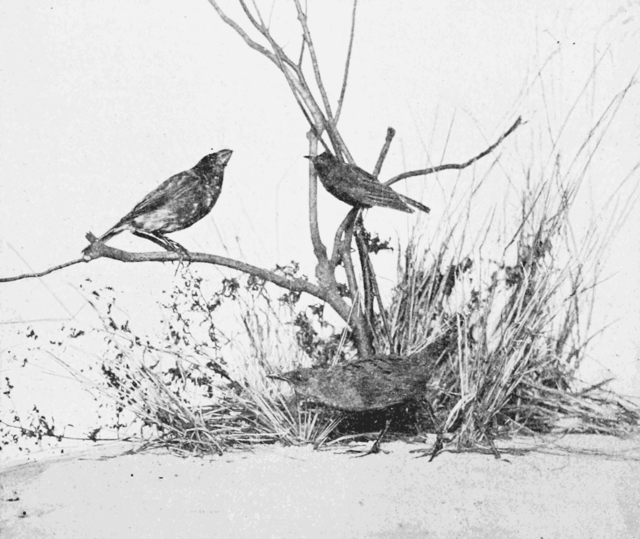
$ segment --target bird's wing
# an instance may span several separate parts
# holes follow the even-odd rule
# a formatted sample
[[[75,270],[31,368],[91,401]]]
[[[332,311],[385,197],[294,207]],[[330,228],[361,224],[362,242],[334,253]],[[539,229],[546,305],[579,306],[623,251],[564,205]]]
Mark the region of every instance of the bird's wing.
[[[150,213],[168,204],[172,201],[180,198],[183,193],[188,189],[193,181],[197,179],[197,175],[192,172],[192,170],[187,170],[173,176],[166,180],[150,193],[141,201],[124,217],[121,220],[116,227],[125,222],[131,221],[137,217],[144,214]]]
[[[410,213],[414,212],[403,200],[397,193],[390,188],[376,181],[374,182],[363,184],[362,193],[360,199],[369,206],[378,206],[387,207]]]
[[[370,206],[382,206],[410,213],[414,212],[403,201],[399,195],[389,187],[383,184],[371,174],[355,165],[348,165],[347,179],[352,186],[358,185],[360,198],[363,202]]]

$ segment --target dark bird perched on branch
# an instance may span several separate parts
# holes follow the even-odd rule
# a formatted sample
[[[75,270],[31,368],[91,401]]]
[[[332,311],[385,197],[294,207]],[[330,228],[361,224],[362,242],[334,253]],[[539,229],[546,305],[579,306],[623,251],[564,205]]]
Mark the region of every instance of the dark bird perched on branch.
[[[149,240],[170,251],[187,252],[180,244],[166,237],[165,234],[186,229],[210,213],[221,193],[225,168],[232,154],[231,150],[226,149],[205,156],[192,168],[172,176],[151,192],[115,225],[94,241],[103,243],[119,233],[128,230],[135,235]],[[91,244],[83,251],[86,255],[91,248]]]
[[[421,403],[425,408],[438,433],[438,437],[431,454],[432,460],[442,447],[442,434],[431,406],[425,397],[430,365],[438,360],[444,350],[442,341],[431,345],[422,352],[411,356],[387,355],[377,355],[331,367],[319,368],[303,368],[281,374],[270,375],[270,377],[288,382],[299,396],[345,412],[361,412],[383,410],[412,400]],[[379,452],[380,443],[390,424],[388,417],[385,426],[367,454]]]
[[[388,186],[381,183],[372,175],[356,165],[343,163],[330,152],[326,151],[316,157],[304,156],[310,159],[325,189],[334,196],[345,203],[358,208],[369,208],[375,206],[387,207],[410,213],[414,211],[411,206],[429,214],[430,209],[419,202],[396,192]]]

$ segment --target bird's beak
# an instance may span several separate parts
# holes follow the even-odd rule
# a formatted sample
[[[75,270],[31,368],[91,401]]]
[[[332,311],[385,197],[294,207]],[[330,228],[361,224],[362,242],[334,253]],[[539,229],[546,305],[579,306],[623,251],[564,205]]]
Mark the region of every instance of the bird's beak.
[[[271,379],[281,380],[287,382],[288,380],[284,375],[280,374],[273,374],[266,376]]]
[[[217,151],[218,160],[217,158],[218,163],[222,165],[226,165],[230,159],[230,158],[232,154],[232,150],[225,149],[218,152]]]
[[[307,159],[312,159],[312,156],[302,156]]]

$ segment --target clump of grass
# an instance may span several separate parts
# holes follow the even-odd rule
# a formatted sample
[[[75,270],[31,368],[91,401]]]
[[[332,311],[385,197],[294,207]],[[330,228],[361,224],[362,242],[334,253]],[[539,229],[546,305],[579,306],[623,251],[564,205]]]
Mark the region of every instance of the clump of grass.
[[[631,401],[604,389],[606,381],[587,387],[577,379],[578,369],[595,334],[590,322],[600,275],[600,261],[606,259],[607,246],[632,205],[624,204],[612,224],[593,223],[580,237],[571,226],[572,211],[589,166],[628,87],[614,100],[588,132],[566,171],[561,169],[562,156],[555,141],[548,163],[556,164],[539,171],[538,181],[532,180],[532,169],[524,171],[519,217],[489,241],[496,226],[492,219],[471,239],[468,213],[474,205],[474,194],[467,200],[466,215],[451,217],[452,227],[443,222],[438,232],[442,239],[423,249],[417,233],[399,262],[399,276],[388,315],[392,329],[388,347],[399,352],[418,351],[436,333],[447,333],[451,336],[449,349],[431,367],[430,398],[435,399],[446,429],[460,448],[493,447],[492,438],[497,434],[567,432],[626,434],[639,426],[640,411]]]
[[[112,295],[99,304],[97,294],[90,300],[103,322],[102,334],[107,343],[101,367],[109,394],[123,407],[131,410],[149,433],[147,445],[168,447],[179,451],[220,454],[227,448],[279,441],[286,444],[322,443],[339,422],[335,415],[324,410],[310,408],[295,400],[285,385],[270,380],[267,375],[310,363],[310,358],[302,351],[294,322],[298,314],[294,308],[298,299],[285,296],[276,302],[271,300],[263,283],[250,279],[243,285],[235,280],[223,279],[221,288],[213,293],[206,289],[203,279],[184,267],[173,291],[163,306],[167,314],[164,342],[154,344],[135,335],[126,320],[121,322]],[[223,329],[216,324],[216,313],[224,305],[224,319],[234,318],[229,329]],[[309,325],[303,330],[313,334],[316,345],[323,340]]]

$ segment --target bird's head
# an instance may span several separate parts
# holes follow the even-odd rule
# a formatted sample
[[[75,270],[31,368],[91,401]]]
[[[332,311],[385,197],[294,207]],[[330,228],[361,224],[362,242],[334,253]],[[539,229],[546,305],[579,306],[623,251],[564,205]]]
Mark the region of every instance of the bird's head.
[[[199,163],[195,167],[210,169],[217,168],[224,168],[227,164],[230,159],[233,152],[227,149],[224,149],[217,152],[208,155],[201,159]]]
[[[323,152],[323,153],[316,156],[303,156],[312,162],[316,170],[320,171],[323,169],[327,169],[334,165],[339,163],[339,162],[334,155],[327,151]]]
[[[311,396],[315,393],[313,389],[317,382],[314,376],[314,370],[309,368],[303,368],[279,374],[268,375],[268,378],[281,380],[290,384],[297,393],[303,396]]]

